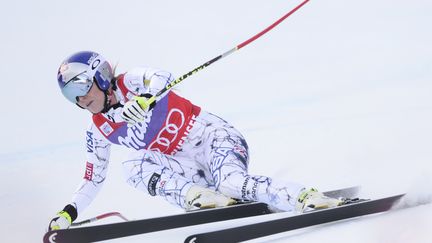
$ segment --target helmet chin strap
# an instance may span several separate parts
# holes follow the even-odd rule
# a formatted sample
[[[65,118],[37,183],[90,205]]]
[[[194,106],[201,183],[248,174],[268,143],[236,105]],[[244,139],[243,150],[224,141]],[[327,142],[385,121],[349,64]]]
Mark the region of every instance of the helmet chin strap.
[[[110,105],[110,101],[111,101],[108,96],[108,90],[107,90],[105,91],[104,92],[104,106],[102,110],[101,109],[100,113],[106,113],[112,106]]]

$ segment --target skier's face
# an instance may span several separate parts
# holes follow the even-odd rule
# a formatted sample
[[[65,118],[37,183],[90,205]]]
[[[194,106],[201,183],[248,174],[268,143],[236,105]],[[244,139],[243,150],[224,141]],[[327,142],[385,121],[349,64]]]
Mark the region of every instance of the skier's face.
[[[94,82],[88,93],[84,96],[79,96],[77,99],[77,104],[85,109],[89,110],[91,113],[95,114],[99,113],[103,110],[105,101],[105,95],[103,91],[102,92]]]

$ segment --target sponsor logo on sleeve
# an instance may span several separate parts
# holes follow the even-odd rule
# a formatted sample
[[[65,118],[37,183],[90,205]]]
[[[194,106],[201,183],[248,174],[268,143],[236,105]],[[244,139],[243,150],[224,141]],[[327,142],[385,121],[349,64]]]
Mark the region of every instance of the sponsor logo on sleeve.
[[[89,162],[86,163],[86,168],[84,178],[85,179],[89,181],[93,180],[92,179],[93,173],[93,164]]]
[[[92,132],[88,131],[87,132],[86,136],[87,146],[87,152],[92,153],[93,153],[94,149],[93,134]]]

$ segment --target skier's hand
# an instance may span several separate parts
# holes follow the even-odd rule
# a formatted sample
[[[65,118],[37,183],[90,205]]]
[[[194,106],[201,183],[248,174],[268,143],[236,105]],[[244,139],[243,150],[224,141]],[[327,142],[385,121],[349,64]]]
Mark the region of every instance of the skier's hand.
[[[68,212],[64,211],[60,211],[62,212],[57,213],[56,217],[55,217],[51,220],[49,224],[48,231],[56,230],[65,229],[69,228],[72,222],[72,219]]]
[[[133,125],[138,122],[143,122],[147,117],[149,111],[153,108],[155,104],[155,103],[154,99],[152,102],[151,97],[153,97],[149,94],[145,94],[141,96],[135,96],[124,105],[123,110],[121,115],[123,119],[131,125]]]
[[[324,193],[319,192],[315,189],[312,188],[307,190],[306,189],[301,192],[297,200],[296,206],[296,210],[299,212],[304,212],[313,209],[318,209],[329,208],[338,206],[342,204],[342,200],[337,199],[328,197],[323,194]]]
[[[221,207],[231,205],[236,203],[235,200],[222,194],[210,189],[195,185],[189,189],[186,195],[186,206],[187,206],[186,210],[192,210],[197,209],[210,208]]]

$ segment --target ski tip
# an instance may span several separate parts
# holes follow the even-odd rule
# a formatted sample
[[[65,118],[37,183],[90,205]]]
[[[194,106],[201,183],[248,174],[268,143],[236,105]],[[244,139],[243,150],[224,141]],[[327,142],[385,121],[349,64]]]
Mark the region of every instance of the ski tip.
[[[184,242],[185,243],[197,243],[200,241],[197,241],[197,237],[194,235],[187,237]]]
[[[46,243],[53,243],[57,242],[56,239],[56,237],[58,233],[55,231],[50,231],[46,233],[45,234],[43,238],[43,242]]]

